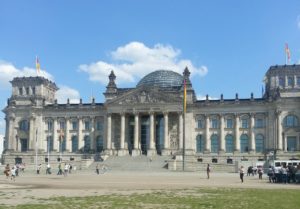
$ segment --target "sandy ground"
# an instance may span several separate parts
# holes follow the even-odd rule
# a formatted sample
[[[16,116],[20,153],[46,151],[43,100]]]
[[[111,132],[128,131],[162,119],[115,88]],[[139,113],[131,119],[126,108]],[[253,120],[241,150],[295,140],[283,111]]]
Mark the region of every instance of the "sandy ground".
[[[135,193],[141,194],[156,191],[176,191],[184,189],[194,189],[203,187],[224,188],[246,188],[269,189],[300,189],[300,184],[274,184],[268,182],[267,176],[264,176],[263,180],[259,180],[258,176],[250,177],[245,176],[245,182],[241,183],[238,174],[230,173],[212,173],[210,179],[206,179],[206,173],[175,172],[161,172],[157,173],[145,172],[135,172],[111,171],[98,175],[92,171],[84,171],[70,174],[66,177],[54,174],[50,175],[41,174],[37,175],[32,172],[22,174],[16,178],[15,182],[8,179],[3,175],[0,176],[0,204],[14,205],[24,203],[32,203],[39,202],[38,198],[47,198],[57,196],[87,196],[94,195],[121,194],[125,195]]]

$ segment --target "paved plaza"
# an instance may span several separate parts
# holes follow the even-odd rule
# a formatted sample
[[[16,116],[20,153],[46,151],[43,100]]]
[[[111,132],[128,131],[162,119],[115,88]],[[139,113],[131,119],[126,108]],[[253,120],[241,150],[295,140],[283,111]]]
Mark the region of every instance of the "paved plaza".
[[[0,201],[2,204],[33,203],[39,198],[47,198],[57,196],[90,196],[114,194],[122,194],[127,195],[135,193],[136,194],[149,193],[155,191],[174,191],[185,190],[209,187],[218,188],[246,188],[269,189],[300,189],[300,184],[277,184],[269,183],[266,174],[262,180],[258,180],[258,176],[245,176],[245,181],[241,184],[238,173],[211,173],[211,178],[207,179],[205,173],[177,172],[135,172],[109,171],[103,174],[98,175],[91,169],[86,171],[76,171],[76,173],[69,174],[67,177],[53,173],[50,175],[41,174],[37,175],[32,172],[21,173],[19,177],[17,177],[15,182],[6,179],[4,175],[0,175]]]

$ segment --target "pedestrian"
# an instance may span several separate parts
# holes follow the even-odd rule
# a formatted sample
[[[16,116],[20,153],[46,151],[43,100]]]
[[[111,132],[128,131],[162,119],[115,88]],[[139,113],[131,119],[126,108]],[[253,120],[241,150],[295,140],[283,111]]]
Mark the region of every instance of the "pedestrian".
[[[211,169],[210,164],[207,164],[207,170],[206,168],[207,174],[207,179],[211,178],[210,177],[210,175]]]
[[[98,176],[99,174],[99,164],[97,164],[96,167],[96,172]]]
[[[46,174],[51,174],[51,167],[49,163],[47,165]]]
[[[13,166],[11,170],[11,180],[15,181],[16,173],[16,166]]]
[[[62,175],[62,166],[60,162],[58,166],[58,171],[57,175]]]
[[[69,173],[69,166],[66,162],[65,164],[64,169],[64,175],[66,178],[68,171]]]
[[[40,174],[41,166],[41,165],[40,163],[37,167],[37,174]]]
[[[244,176],[244,168],[242,165],[239,170],[241,182],[242,183],[244,182],[244,178],[243,180]]]
[[[72,165],[70,163],[69,165],[69,173],[71,174],[72,169]]]
[[[4,172],[5,175],[7,179],[8,179],[10,171],[10,167],[8,163],[5,167]]]
[[[263,169],[260,165],[258,168],[259,179],[262,180],[263,170]]]

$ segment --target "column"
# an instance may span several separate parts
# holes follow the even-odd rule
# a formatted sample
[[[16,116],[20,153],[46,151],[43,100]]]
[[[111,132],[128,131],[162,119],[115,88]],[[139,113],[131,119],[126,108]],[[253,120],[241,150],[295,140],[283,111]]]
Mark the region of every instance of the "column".
[[[12,150],[16,150],[16,136],[14,126],[15,121],[15,117],[9,117],[8,121],[9,125],[8,135],[5,136],[8,138],[4,139],[8,141],[7,142],[8,149]]]
[[[154,115],[152,111],[150,114],[150,136],[149,147],[151,150],[154,149]]]
[[[118,155],[120,156],[124,156],[126,154],[125,147],[125,120],[126,118],[125,113],[121,113],[121,121],[120,136],[120,150],[118,150]]]
[[[57,130],[58,130],[57,118],[54,118],[53,123],[53,150],[59,152],[59,143]]]
[[[121,126],[120,141],[120,149],[121,149],[123,150],[125,146],[125,113],[122,113],[121,116]]]
[[[84,147],[84,143],[82,131],[83,129],[82,119],[84,118],[78,117],[78,135],[77,133],[78,139],[78,149],[83,149]]]
[[[235,152],[239,152],[240,150],[240,141],[239,136],[240,138],[239,131],[239,114],[235,114]]]
[[[181,113],[178,114],[179,120],[179,149],[182,150],[183,148],[183,114]]]
[[[149,149],[147,151],[147,155],[150,156],[154,155],[156,151],[155,150],[155,143],[154,139],[155,139],[154,135],[155,131],[154,133],[155,130],[154,125],[154,113],[152,112],[150,112],[150,134],[149,145]]]
[[[111,118],[111,114],[108,114],[107,117],[107,135],[106,148],[107,150],[111,150],[111,120],[112,122]]]
[[[224,128],[224,115],[222,114],[220,114],[220,148],[219,152],[223,152],[224,154],[225,150],[225,143]]]
[[[135,156],[140,155],[139,144],[139,114],[137,113],[135,113],[134,118],[135,121],[134,126],[134,143],[132,152],[132,156]]]
[[[203,152],[208,153],[210,153],[210,148],[211,148],[210,144],[209,133],[209,128],[210,126],[209,121],[209,117],[207,114],[205,120],[206,120],[205,125],[205,151]]]
[[[255,138],[254,125],[255,127],[254,119],[254,115],[252,112],[250,115],[250,152],[255,152],[256,148],[255,150]]]
[[[165,112],[164,115],[164,148],[165,150],[169,149],[169,144],[168,129],[168,112]]]
[[[66,127],[65,141],[66,139],[66,151],[71,152],[71,148],[72,144],[71,145],[70,130],[70,119],[68,118],[66,118],[65,123],[66,121],[65,127],[66,125],[65,129]]]
[[[35,118],[36,117],[32,116],[30,118],[30,126],[29,130],[30,128],[29,135],[29,147],[28,145],[29,150],[35,150],[35,132],[36,132],[34,124],[35,120]]]
[[[91,143],[90,146],[91,150],[95,150],[96,144],[95,146],[96,141],[95,130],[95,117],[91,117],[91,121],[90,119],[91,123],[90,136]]]
[[[279,110],[275,113],[277,113],[277,138],[278,136],[277,145],[277,149],[280,151],[284,150],[283,149],[282,134],[281,116],[281,111]]]

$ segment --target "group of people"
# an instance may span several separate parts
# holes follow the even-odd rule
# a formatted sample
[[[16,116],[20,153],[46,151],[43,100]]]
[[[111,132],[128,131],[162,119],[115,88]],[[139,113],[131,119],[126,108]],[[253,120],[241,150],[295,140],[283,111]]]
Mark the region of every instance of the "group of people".
[[[4,173],[7,179],[11,178],[11,180],[15,181],[16,176],[19,176],[19,172],[21,171],[24,172],[25,170],[25,164],[16,164],[11,167],[9,166],[11,165],[7,164],[6,165],[4,169]]]
[[[58,170],[57,175],[62,175],[67,176],[67,174],[71,173],[74,168],[75,171],[76,169],[75,165],[73,169],[73,167],[70,163],[64,163],[64,165],[61,164],[63,163],[59,163],[58,166]],[[46,167],[46,174],[52,174],[51,169],[51,167],[49,163],[48,163]],[[37,174],[41,174],[40,173],[42,167],[42,164],[39,164],[37,167]]]
[[[300,166],[297,167],[297,168],[291,165],[287,166],[281,166],[281,168],[273,167],[275,166],[270,166],[268,170],[269,182],[272,183],[285,183],[296,182],[296,174],[297,170],[300,170]]]

